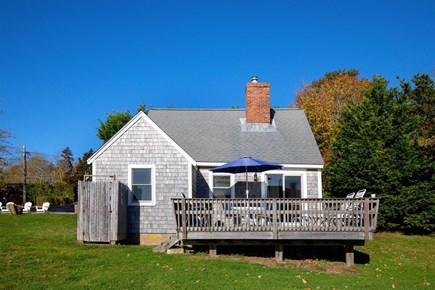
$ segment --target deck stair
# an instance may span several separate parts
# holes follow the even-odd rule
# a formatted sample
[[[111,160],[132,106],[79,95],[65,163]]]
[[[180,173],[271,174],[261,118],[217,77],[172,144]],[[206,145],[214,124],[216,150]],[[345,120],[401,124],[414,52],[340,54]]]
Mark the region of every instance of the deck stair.
[[[177,246],[180,247],[181,245],[181,239],[175,238],[177,237],[172,237],[172,238],[163,242],[159,245],[153,248],[153,251],[156,252],[162,252],[160,253],[168,252],[168,250]]]

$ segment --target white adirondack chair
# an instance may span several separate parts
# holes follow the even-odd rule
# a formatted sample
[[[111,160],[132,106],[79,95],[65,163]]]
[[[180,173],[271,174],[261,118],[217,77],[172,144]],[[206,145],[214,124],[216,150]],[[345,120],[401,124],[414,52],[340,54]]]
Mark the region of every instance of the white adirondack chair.
[[[48,202],[44,202],[41,207],[36,206],[35,209],[36,207],[36,212],[39,213],[46,213],[48,210],[50,203]]]
[[[31,210],[32,202],[26,202],[24,205],[23,209],[23,213],[29,213]]]
[[[0,207],[1,213],[10,213],[9,210],[9,204],[15,204],[12,202],[7,202],[6,206],[2,206],[2,204],[0,201]]]
[[[6,205],[5,208],[2,204],[2,202],[0,202],[0,213],[4,212],[8,212]]]

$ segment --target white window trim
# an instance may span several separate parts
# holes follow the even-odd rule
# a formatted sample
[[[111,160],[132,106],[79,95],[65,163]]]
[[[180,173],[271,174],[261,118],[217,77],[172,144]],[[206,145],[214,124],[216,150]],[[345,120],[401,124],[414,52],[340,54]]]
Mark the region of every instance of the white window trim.
[[[128,200],[128,205],[135,206],[155,206],[156,204],[156,182],[155,165],[153,164],[134,164],[132,165],[128,165],[128,184],[130,192],[129,191]],[[132,199],[132,169],[151,169],[151,201],[143,201],[133,202]]]
[[[322,173],[321,169],[319,169],[317,170],[318,184],[318,198],[323,198],[322,183]]]
[[[193,184],[192,186],[193,178],[193,168],[191,167],[195,166],[191,163],[189,161],[187,165],[188,179],[188,193],[187,193],[189,198],[192,198],[193,196]]]
[[[210,190],[209,194],[209,198],[213,198],[214,179],[214,176],[230,176],[230,184],[231,198],[234,198],[235,194],[234,186],[235,184],[235,175],[230,173],[213,173],[212,171],[210,175],[209,173],[209,186]]]

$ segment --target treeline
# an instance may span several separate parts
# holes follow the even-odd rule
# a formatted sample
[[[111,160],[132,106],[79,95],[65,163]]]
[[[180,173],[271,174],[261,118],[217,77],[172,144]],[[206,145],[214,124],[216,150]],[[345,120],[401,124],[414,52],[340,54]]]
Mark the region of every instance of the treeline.
[[[26,197],[26,201],[29,201],[36,205],[40,205],[44,202],[50,202],[51,205],[55,205],[60,206],[67,205],[73,203],[77,200],[77,188],[76,184],[54,183],[30,183],[32,184],[27,184],[26,189],[27,193]],[[18,204],[22,204],[23,184],[19,183],[17,184],[5,184],[2,189],[3,197],[8,201],[12,201]]]
[[[87,164],[87,160],[93,153],[92,148],[76,161],[70,148],[66,147],[61,152],[53,161],[44,154],[29,152],[26,159],[27,176],[26,193],[26,201],[30,201],[35,204],[42,204],[42,202],[47,201],[54,205],[63,205],[71,203],[77,200],[77,181],[83,179],[84,174],[91,174],[91,167]],[[0,180],[0,185],[1,201],[12,201],[18,203],[23,203],[23,186],[24,178],[23,161],[19,159],[7,161],[1,171]]]
[[[301,91],[297,92],[297,105],[305,110],[325,161],[324,178],[325,196],[341,197],[360,188],[366,188],[369,194],[374,194],[381,199],[378,227],[384,230],[399,230],[412,233],[430,233],[434,231],[435,211],[434,149],[435,145],[435,94],[434,79],[425,74],[416,74],[410,83],[401,79],[399,87],[388,87],[388,81],[381,77],[374,77],[370,82],[366,79],[358,79],[358,70],[331,72],[323,78],[308,85]]]

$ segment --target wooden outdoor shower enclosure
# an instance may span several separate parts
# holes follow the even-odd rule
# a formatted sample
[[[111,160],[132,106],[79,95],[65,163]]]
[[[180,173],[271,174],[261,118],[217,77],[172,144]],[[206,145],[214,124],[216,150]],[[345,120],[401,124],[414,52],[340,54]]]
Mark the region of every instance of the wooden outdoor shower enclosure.
[[[82,242],[109,243],[113,244],[127,239],[127,205],[128,187],[124,184],[116,180],[110,181],[79,181],[78,186],[78,207],[77,240]]]

